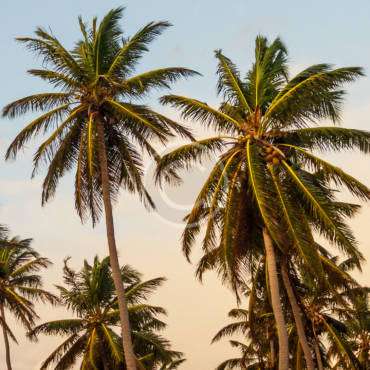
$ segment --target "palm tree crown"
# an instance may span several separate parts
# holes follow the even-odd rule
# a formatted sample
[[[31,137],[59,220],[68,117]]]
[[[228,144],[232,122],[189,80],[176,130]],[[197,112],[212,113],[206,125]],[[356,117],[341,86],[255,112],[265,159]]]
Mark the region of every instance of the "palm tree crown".
[[[223,278],[236,290],[242,277],[249,273],[254,260],[266,253],[272,304],[279,331],[279,350],[285,351],[279,355],[279,369],[285,369],[288,365],[288,337],[280,300],[279,283],[277,276],[276,252],[294,258],[297,264],[305,268],[313,279],[324,281],[323,262],[313,236],[315,231],[339,248],[360,267],[363,259],[351,230],[346,223],[346,217],[353,215],[358,207],[350,204],[338,202],[335,195],[338,186],[344,186],[357,198],[370,200],[369,188],[339,168],[319,157],[314,151],[336,151],[346,149],[358,149],[367,154],[370,150],[370,132],[331,126],[318,126],[321,120],[330,120],[335,124],[339,124],[341,104],[345,93],[342,89],[343,84],[351,82],[364,74],[360,67],[334,68],[326,63],[308,67],[293,78],[288,77],[287,50],[279,38],[270,43],[263,36],[257,36],[255,46],[255,61],[243,79],[234,63],[219,50],[215,52],[218,63],[218,80],[217,89],[222,101],[218,110],[196,99],[175,95],[164,96],[161,101],[181,110],[184,118],[196,120],[218,132],[217,136],[187,144],[164,156],[157,169],[157,180],[178,181],[178,175],[174,171],[189,168],[192,163],[217,155],[215,165],[199,193],[192,210],[186,219],[187,225],[183,234],[183,249],[187,258],[203,223],[207,225],[202,246],[205,254],[198,267],[198,275],[208,269],[217,269]]]
[[[216,109],[199,100],[175,95],[163,96],[162,102],[181,109],[184,118],[196,120],[215,129],[220,135],[185,145],[163,157],[157,171],[157,179],[175,180],[170,172],[189,167],[192,163],[221,152],[216,164],[198,196],[193,209],[187,218],[187,226],[183,235],[183,250],[188,257],[195,237],[200,230],[199,225],[205,220],[207,225],[203,249],[215,260],[216,249],[221,254],[229,274],[235,273],[234,257],[255,246],[259,228],[266,227],[277,246],[286,252],[288,246],[311,270],[322,272],[317,250],[310,230],[310,226],[359,262],[364,258],[357,248],[355,240],[343,218],[352,214],[358,207],[336,201],[333,186],[345,186],[356,196],[362,199],[370,199],[369,189],[347,173],[317,156],[312,151],[336,151],[344,149],[358,149],[368,154],[370,148],[370,132],[333,126],[322,127],[317,125],[318,120],[329,119],[336,123],[340,121],[340,108],[344,93],[340,86],[363,75],[362,68],[352,67],[335,69],[326,63],[309,67],[289,80],[286,60],[287,52],[281,40],[277,39],[269,44],[266,38],[260,36],[256,39],[255,62],[243,80],[236,66],[219,51],[215,51],[218,62],[218,92],[223,98],[220,108]],[[215,242],[220,235],[220,243]]]
[[[144,97],[154,88],[163,88],[180,78],[194,75],[196,72],[183,68],[162,68],[134,75],[135,69],[140,59],[148,49],[147,45],[171,25],[167,22],[151,22],[130,38],[124,38],[119,23],[124,8],[118,8],[110,11],[98,25],[95,17],[90,28],[79,18],[81,37],[72,51],[68,51],[53,35],[41,28],[36,28],[35,37],[19,37],[18,41],[25,44],[33,52],[42,57],[44,69],[30,69],[29,73],[50,83],[58,92],[46,92],[25,97],[6,106],[3,110],[3,115],[12,118],[30,111],[45,111],[30,123],[17,135],[6,153],[6,158],[13,158],[34,135],[53,131],[35,152],[33,176],[45,161],[50,164],[43,185],[42,203],[46,202],[54,195],[59,179],[76,165],[75,182],[75,203],[79,216],[84,217],[89,211],[95,224],[102,210],[101,168],[98,155],[98,130],[102,125],[107,153],[111,197],[114,199],[121,185],[128,191],[138,193],[149,206],[154,206],[142,183],[142,152],[139,147],[157,160],[157,155],[150,140],[157,139],[161,142],[166,142],[175,132],[190,138],[190,132],[181,126],[146,106],[133,102]]]
[[[17,340],[13,332],[6,319],[6,310],[18,320],[26,329],[30,330],[39,317],[35,309],[35,302],[40,301],[44,303],[49,302],[53,304],[57,303],[57,297],[43,289],[43,284],[42,279],[38,272],[48,267],[51,263],[48,259],[40,256],[31,246],[32,239],[24,239],[22,240],[17,237],[10,238],[7,229],[0,225],[0,325],[3,331],[7,369],[11,370],[11,361],[9,337],[17,344]]]
[[[47,322],[35,327],[29,334],[32,339],[41,334],[67,336],[62,344],[53,351],[43,363],[41,369],[46,369],[54,363],[56,369],[70,369],[81,356],[83,369],[119,369],[126,368],[123,362],[123,355],[121,339],[116,332],[119,326],[119,313],[117,300],[108,257],[100,261],[96,256],[92,265],[85,261],[83,267],[79,272],[71,269],[66,260],[64,268],[64,286],[57,286],[60,293],[61,302],[76,315],[76,318],[64,319]],[[135,354],[140,364],[140,368],[157,369],[166,368],[181,359],[182,353],[171,350],[169,341],[157,333],[167,325],[157,317],[167,312],[161,307],[153,306],[146,303],[150,295],[164,282],[164,278],[142,281],[141,276],[137,271],[128,266],[124,266],[121,270],[122,278],[125,286]]]
[[[31,246],[32,239],[7,238],[0,241],[0,304],[9,310],[26,328],[30,329],[34,323],[38,316],[34,308],[34,302],[37,301],[57,303],[57,299],[54,295],[42,289],[42,278],[37,272],[51,265],[51,262],[46,258],[40,256]],[[14,336],[8,327],[11,337],[15,340]],[[5,247],[2,243],[5,242]]]

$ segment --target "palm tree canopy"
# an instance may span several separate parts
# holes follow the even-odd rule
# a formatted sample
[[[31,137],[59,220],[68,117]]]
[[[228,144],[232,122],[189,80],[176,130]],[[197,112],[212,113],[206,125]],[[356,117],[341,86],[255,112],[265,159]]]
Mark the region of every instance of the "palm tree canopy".
[[[49,302],[55,304],[58,302],[57,297],[42,288],[43,284],[42,279],[38,272],[50,266],[51,262],[46,258],[40,256],[31,246],[32,239],[20,239],[17,237],[10,238],[6,227],[1,227],[0,246],[0,304],[4,306],[20,323],[30,330],[38,316],[33,303],[40,301],[44,303]],[[0,317],[0,325],[4,326],[10,337],[16,342],[17,341],[10,327]]]
[[[137,193],[147,206],[154,206],[142,183],[142,151],[146,152],[157,161],[158,155],[152,145],[152,139],[165,143],[174,133],[191,138],[190,131],[139,102],[154,88],[165,88],[180,78],[198,74],[190,69],[176,67],[162,68],[138,74],[134,73],[140,59],[148,49],[148,45],[170,25],[168,22],[150,22],[130,38],[124,37],[120,24],[124,8],[112,9],[98,24],[96,17],[89,26],[79,17],[81,36],[71,51],[67,50],[58,39],[44,29],[38,27],[34,37],[21,37],[17,39],[35,54],[42,57],[43,69],[32,69],[28,71],[31,75],[41,78],[53,86],[53,91],[28,96],[8,104],[3,110],[3,116],[12,118],[32,111],[43,113],[27,124],[10,145],[5,158],[14,158],[30,139],[40,133],[49,135],[39,147],[34,156],[34,176],[45,161],[49,166],[43,185],[42,204],[48,201],[55,193],[58,182],[63,175],[75,167],[75,206],[81,218],[91,214],[93,224],[97,221],[102,211],[102,195],[100,169],[98,154],[97,125],[103,125],[107,152],[111,195],[114,199],[121,187],[130,192]]]
[[[117,297],[115,291],[108,257],[100,260],[96,256],[92,265],[85,261],[83,268],[79,271],[74,271],[68,264],[68,260],[65,261],[64,272],[64,285],[57,287],[60,293],[61,302],[75,314],[75,318],[55,320],[41,324],[30,331],[29,336],[34,339],[40,334],[65,336],[66,338],[61,345],[56,348],[44,362],[41,368],[45,369],[54,364],[56,369],[69,369],[81,357],[84,368],[90,369],[103,369],[103,363],[109,364],[109,369],[120,369],[124,366],[121,339],[117,333],[119,326],[119,315]],[[124,266],[121,270],[122,278],[125,288],[132,333],[135,354],[142,367],[152,369],[173,365],[181,359],[183,353],[171,350],[169,341],[157,333],[167,326],[158,316],[166,314],[165,308],[149,305],[147,301],[150,295],[164,282],[165,278],[159,278],[143,281],[140,273],[128,266]]]
[[[369,362],[369,316],[368,299],[369,289],[360,286],[349,274],[356,266],[350,259],[340,261],[337,256],[333,256],[320,245],[320,253],[325,256],[325,262],[323,266],[326,280],[330,283],[326,289],[317,284],[310,286],[311,280],[307,280],[303,269],[299,272],[295,263],[289,263],[289,278],[294,288],[294,292],[301,308],[305,325],[305,332],[311,344],[318,343],[321,360],[325,368],[338,369],[366,369]],[[230,344],[241,352],[241,356],[223,361],[218,367],[219,370],[253,368],[260,369],[273,367],[270,361],[273,356],[270,348],[276,348],[277,343],[276,330],[270,301],[268,284],[265,271],[266,266],[263,258],[255,269],[253,275],[248,284],[244,284],[244,298],[248,299],[247,305],[243,300],[243,306],[231,310],[228,315],[233,321],[217,332],[212,341],[216,342],[228,337],[237,335],[239,340],[230,340]],[[303,368],[304,358],[297,334],[296,326],[285,293],[281,297],[286,317],[289,334],[291,367],[297,369]]]
[[[283,252],[297,257],[315,277],[323,276],[322,262],[312,232],[316,231],[354,260],[359,268],[363,258],[351,230],[346,223],[346,217],[353,215],[359,207],[339,202],[335,198],[337,187],[344,186],[357,198],[368,200],[370,196],[369,188],[339,168],[319,157],[314,151],[336,151],[346,149],[357,149],[365,153],[370,152],[370,132],[339,127],[341,108],[344,95],[343,84],[351,82],[364,74],[360,67],[335,68],[327,63],[310,66],[291,79],[288,74],[287,49],[279,38],[270,43],[265,37],[257,36],[255,46],[255,61],[244,79],[234,63],[219,50],[215,53],[218,63],[218,78],[217,89],[222,101],[218,109],[196,99],[175,95],[164,96],[160,101],[181,110],[185,119],[195,120],[217,132],[217,136],[187,144],[164,156],[157,169],[157,181],[178,181],[178,176],[171,176],[174,171],[188,168],[195,162],[216,157],[216,163],[200,192],[190,213],[187,217],[187,225],[183,234],[183,249],[187,258],[203,223],[206,227],[203,245],[205,256],[201,261],[198,270],[199,274],[208,269],[218,268],[224,279],[228,279],[235,286],[238,282],[238,276],[248,272],[248,265],[240,256],[255,258],[255,252],[261,249],[261,229],[266,227],[276,246]],[[336,126],[319,126],[322,120],[330,120]]]

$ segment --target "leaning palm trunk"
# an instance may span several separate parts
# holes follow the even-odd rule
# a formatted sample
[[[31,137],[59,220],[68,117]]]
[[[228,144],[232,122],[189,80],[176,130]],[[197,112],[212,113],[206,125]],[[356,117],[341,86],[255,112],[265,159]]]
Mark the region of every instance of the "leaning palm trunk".
[[[122,342],[127,370],[136,370],[136,358],[134,354],[132,342],[130,326],[126,299],[125,294],[124,286],[122,281],[121,272],[119,264],[115,239],[113,216],[110,194],[110,190],[108,170],[104,132],[102,122],[98,122],[97,127],[98,137],[99,153],[103,198],[106,222],[106,227],[109,251],[110,262],[112,271],[112,275],[118,299],[119,310],[122,336]]]
[[[279,370],[289,370],[289,348],[288,337],[285,320],[281,304],[280,297],[280,292],[276,266],[276,261],[274,249],[272,241],[268,231],[264,228],[263,232],[263,236],[266,253],[266,258],[268,270],[269,283],[271,295],[271,302],[276,323],[278,335],[279,349]]]
[[[2,320],[3,326],[2,324],[5,347],[6,357],[7,370],[12,370],[10,354],[10,348],[8,335],[6,327],[6,323],[4,307],[2,303],[0,306],[0,312]]]
[[[282,261],[281,268],[282,278],[288,297],[291,306],[299,340],[303,351],[306,363],[307,370],[314,370],[315,368],[311,350],[305,333],[304,326],[302,319],[301,309],[300,308],[297,301],[292,287],[290,281],[287,269],[286,261]]]

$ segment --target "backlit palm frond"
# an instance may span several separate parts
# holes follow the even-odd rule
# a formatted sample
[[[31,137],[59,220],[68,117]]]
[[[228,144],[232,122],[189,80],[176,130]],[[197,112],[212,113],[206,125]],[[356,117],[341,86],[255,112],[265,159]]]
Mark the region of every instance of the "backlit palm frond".
[[[240,123],[234,118],[221,111],[211,107],[206,103],[198,100],[176,95],[165,95],[160,100],[161,103],[165,105],[169,105],[182,111],[182,117],[186,119],[196,120],[203,124],[207,127],[211,127],[220,132],[237,132],[240,128]]]
[[[218,94],[223,94],[224,99],[234,105],[241,106],[243,107],[245,114],[246,118],[252,111],[250,104],[247,99],[249,94],[244,91],[246,87],[240,79],[240,75],[234,63],[230,59],[226,57],[222,54],[221,50],[216,50],[215,55],[218,60],[218,68],[217,73],[219,77],[217,88]]]
[[[120,49],[116,54],[114,58],[111,62],[109,68],[105,73],[110,78],[114,78],[116,77],[123,78],[133,71],[138,61],[142,56],[144,52],[148,51],[148,45],[167,28],[170,26],[170,23],[164,21],[162,22],[151,22],[138,31],[135,35],[130,38],[126,39]]]
[[[356,242],[351,231],[334,209],[334,205],[328,199],[320,188],[314,184],[310,175],[309,175],[303,171],[298,171],[285,162],[283,162],[288,174],[291,178],[293,182],[297,185],[297,189],[302,196],[305,208],[313,217],[317,221],[316,225],[321,233],[330,240],[341,248],[347,255],[356,257],[360,262],[363,258],[357,247]]]
[[[198,162],[202,163],[202,161],[209,159],[214,152],[222,149],[224,141],[224,138],[220,137],[216,137],[203,140],[197,141],[184,145],[176,150],[162,156],[157,168],[155,176],[157,181],[161,181],[161,177],[168,180],[173,179],[172,172],[170,171],[177,171],[183,169],[188,169],[191,165],[192,162]]]
[[[330,151],[337,151],[357,149],[364,153],[369,153],[370,149],[370,134],[368,131],[328,126],[330,127],[313,127],[290,130],[284,133],[284,141],[288,144],[293,144],[298,145],[302,148],[306,148],[311,150]]]
[[[60,110],[66,109],[66,104],[71,104],[71,95],[66,93],[40,93],[42,94],[37,94],[26,97],[13,102],[7,105],[3,108],[3,117],[7,117],[14,118],[18,116],[22,115],[30,111],[39,111],[55,109],[57,107],[63,106]],[[48,117],[44,115],[42,122]],[[41,121],[40,117],[38,122]],[[55,112],[51,113],[54,114]]]
[[[189,69],[177,67],[169,67],[167,68],[162,68],[153,70],[136,75],[124,81],[122,87],[122,94],[135,97],[145,95],[153,89],[170,88],[170,84],[171,84],[182,78],[185,78],[195,76],[200,74],[195,71]]]
[[[321,178],[326,181],[331,181],[337,186],[344,186],[355,196],[360,199],[366,200],[370,199],[370,189],[359,181],[339,168],[320,158],[299,147],[287,144],[288,147],[293,149],[306,166],[317,172],[321,172],[322,177]]]
[[[264,121],[272,120],[277,123],[271,125],[283,126],[304,127],[310,122],[320,119],[329,118],[335,123],[339,121],[340,111],[340,106],[344,93],[340,88],[345,83],[351,82],[363,75],[363,69],[356,67],[352,67],[333,69],[330,65],[324,64],[318,64],[307,68],[292,79],[286,85],[273,100],[264,117]]]

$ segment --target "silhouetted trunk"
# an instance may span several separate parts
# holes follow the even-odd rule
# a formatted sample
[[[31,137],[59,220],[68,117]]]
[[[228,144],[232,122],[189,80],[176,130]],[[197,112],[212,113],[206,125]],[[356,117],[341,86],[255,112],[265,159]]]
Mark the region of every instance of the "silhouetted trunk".
[[[266,259],[268,270],[268,274],[271,297],[271,303],[277,328],[279,347],[279,370],[289,370],[289,345],[287,329],[280,299],[280,293],[279,284],[276,266],[276,260],[274,248],[272,240],[265,227],[263,230],[263,236],[266,253]]]
[[[270,339],[270,365],[271,369],[274,369],[275,365],[276,355],[275,351],[275,347],[274,340],[272,339]]]
[[[6,323],[5,312],[3,304],[0,304],[0,312],[3,323],[2,327],[3,331],[4,341],[5,346],[6,360],[7,370],[12,370],[10,354],[10,348],[8,334],[6,328]]]
[[[314,370],[315,368],[311,350],[305,333],[301,310],[299,306],[292,287],[288,274],[286,261],[282,261],[281,266],[281,270],[283,282],[285,287],[292,310],[294,319],[296,326],[298,336],[304,355],[306,363],[307,370]]]
[[[103,365],[103,369],[105,370],[109,370],[107,361],[105,351],[103,345],[101,341],[100,340],[98,344],[99,346],[100,354]]]
[[[324,369],[323,365],[320,351],[319,346],[317,342],[318,341],[315,341],[314,350],[315,350],[316,358],[317,362],[318,370],[324,370]]]
[[[108,166],[105,143],[104,130],[102,122],[97,122],[99,160],[100,164],[102,186],[103,198],[106,222],[106,228],[109,251],[110,263],[112,271],[112,275],[118,299],[119,310],[122,336],[122,342],[127,370],[136,370],[136,360],[133,349],[128,311],[124,287],[122,280],[117,251],[115,239],[114,226],[110,190],[110,186],[108,170]]]

